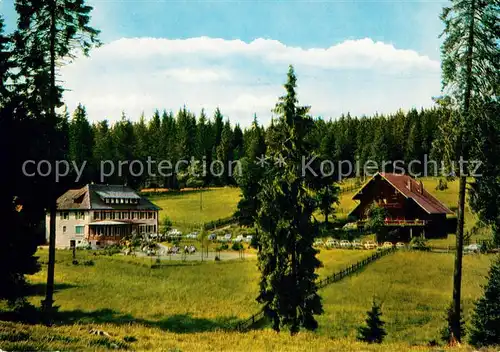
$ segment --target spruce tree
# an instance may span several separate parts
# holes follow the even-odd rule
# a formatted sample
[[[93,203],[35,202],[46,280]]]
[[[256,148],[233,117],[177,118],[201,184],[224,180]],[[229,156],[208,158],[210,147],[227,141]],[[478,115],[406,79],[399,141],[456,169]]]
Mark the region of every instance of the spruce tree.
[[[76,162],[79,168],[85,162],[87,163],[82,176],[80,180],[80,184],[85,184],[91,181],[92,177],[92,150],[93,140],[92,129],[87,119],[86,111],[83,105],[79,104],[73,113],[73,117],[69,125],[69,160]]]
[[[456,130],[458,153],[457,157],[462,157],[467,160],[471,146],[471,137],[476,117],[473,113],[480,110],[482,105],[494,96],[498,96],[498,73],[500,69],[500,54],[498,48],[499,39],[498,22],[498,1],[472,0],[451,0],[451,6],[444,8],[440,18],[446,26],[442,34],[445,38],[442,47],[442,71],[443,87],[452,99],[452,103],[458,114],[458,123]],[[459,182],[458,217],[456,239],[456,252],[453,289],[454,319],[451,329],[453,338],[460,342],[460,311],[464,225],[466,182],[466,175],[460,173]]]
[[[374,299],[373,301],[371,310],[367,312],[366,326],[362,326],[358,328],[358,340],[363,341],[369,343],[381,343],[387,334],[384,328],[385,322],[381,318],[382,314],[380,305]]]
[[[258,212],[259,242],[258,264],[261,273],[260,292],[257,300],[264,305],[264,313],[272,322],[273,330],[289,329],[293,335],[302,328],[314,330],[319,326],[314,316],[323,313],[321,300],[317,290],[315,270],[321,265],[316,256],[317,252],[312,246],[318,230],[316,224],[312,224],[312,214],[317,208],[317,203],[309,189],[313,176],[302,172],[302,157],[308,155],[309,150],[305,142],[305,138],[313,123],[312,119],[307,115],[309,107],[297,106],[296,78],[292,65],[288,72],[288,79],[285,85],[286,95],[282,96],[276,106],[275,111],[280,117],[278,124],[283,137],[280,143],[273,144],[267,151],[271,161],[282,159],[286,163],[269,165],[259,196],[260,208]]]
[[[496,257],[489,271],[488,282],[484,289],[484,294],[476,303],[473,315],[469,340],[470,344],[477,347],[488,346],[500,346],[500,257]]]
[[[15,34],[16,46],[21,64],[19,73],[22,77],[19,88],[29,97],[29,109],[34,111],[35,115],[46,128],[47,147],[44,151],[45,159],[53,161],[59,158],[60,148],[59,137],[57,127],[60,116],[56,113],[56,108],[62,105],[62,87],[57,84],[57,69],[63,64],[63,60],[72,59],[79,50],[86,56],[92,47],[99,44],[97,38],[99,31],[89,27],[91,7],[86,5],[83,0],[15,0],[15,8],[19,15],[18,28]],[[49,236],[49,261],[47,277],[47,291],[43,306],[47,311],[51,311],[53,306],[53,297],[55,254],[55,232],[56,200],[62,190],[59,184],[47,184],[46,188],[48,193],[46,198],[49,202],[48,207],[50,213]]]
[[[237,210],[235,214],[241,226],[253,226],[256,218],[259,207],[258,195],[261,187],[261,182],[264,172],[263,168],[256,164],[257,158],[266,153],[266,147],[263,132],[257,121],[256,115],[251,127],[247,134],[247,156],[241,159],[242,167],[242,173],[236,177],[237,183],[241,190],[241,198],[237,206]],[[256,228],[256,239],[258,242],[258,232]]]

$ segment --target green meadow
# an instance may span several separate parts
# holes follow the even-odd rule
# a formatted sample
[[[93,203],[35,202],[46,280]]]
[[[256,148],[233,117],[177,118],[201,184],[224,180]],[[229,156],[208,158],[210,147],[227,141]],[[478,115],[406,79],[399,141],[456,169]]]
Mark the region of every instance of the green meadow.
[[[265,326],[242,334],[232,330],[234,324],[256,312],[260,308],[256,300],[259,276],[255,259],[190,264],[175,262],[161,268],[151,269],[141,264],[140,257],[131,262],[120,256],[93,256],[86,252],[78,252],[78,258],[94,260],[94,266],[72,265],[70,251],[57,251],[55,300],[60,309],[55,325],[50,328],[44,326],[5,322],[0,323],[0,348],[8,350],[102,350],[113,349],[179,351],[208,351],[228,349],[236,351],[294,351],[305,350],[400,351],[412,348],[425,349],[429,341],[438,339],[440,329],[444,323],[444,309],[451,299],[452,254],[400,252],[385,257],[369,265],[360,272],[320,290],[324,306],[324,314],[318,317],[320,327],[317,332],[304,332],[292,337],[288,333],[276,334]],[[492,256],[474,255],[464,257],[463,297],[466,317],[470,316],[473,301],[479,297]],[[388,333],[387,342],[379,346],[370,346],[355,341],[356,328],[363,323],[373,297],[380,299]],[[369,251],[341,250],[322,250],[319,255],[324,264],[319,273],[321,277],[332,273],[369,255]],[[46,273],[45,269],[30,278],[37,290],[30,299],[37,305],[42,298]],[[98,336],[88,333],[92,328],[104,331],[110,336]],[[40,251],[41,260],[45,264],[47,256],[46,251]]]

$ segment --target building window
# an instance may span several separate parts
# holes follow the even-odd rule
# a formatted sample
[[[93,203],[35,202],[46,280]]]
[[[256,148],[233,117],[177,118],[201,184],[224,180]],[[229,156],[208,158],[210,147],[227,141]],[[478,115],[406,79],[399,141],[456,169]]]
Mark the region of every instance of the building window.
[[[69,218],[69,212],[61,212],[60,215],[61,220],[68,220]]]
[[[156,225],[153,225],[153,233],[156,233],[157,232]]]
[[[66,226],[63,226],[63,233],[67,232],[66,231]]]
[[[115,213],[113,212],[111,212],[111,219],[114,220],[115,220]]]
[[[100,212],[94,212],[94,220],[99,220],[100,218]]]
[[[144,219],[145,217],[145,213],[144,212],[140,212],[140,219]]]
[[[111,220],[111,213],[110,212],[106,212],[105,214],[105,218],[109,220],[110,218]]]
[[[77,220],[84,220],[85,218],[85,212],[83,212],[79,211],[81,212],[76,212],[75,216]]]
[[[148,212],[148,219],[152,219],[153,217],[153,212]]]
[[[81,235],[79,234],[84,234],[84,226],[78,225],[79,226],[75,226],[75,233]]]
[[[122,212],[122,219],[128,219],[129,217],[128,212]]]

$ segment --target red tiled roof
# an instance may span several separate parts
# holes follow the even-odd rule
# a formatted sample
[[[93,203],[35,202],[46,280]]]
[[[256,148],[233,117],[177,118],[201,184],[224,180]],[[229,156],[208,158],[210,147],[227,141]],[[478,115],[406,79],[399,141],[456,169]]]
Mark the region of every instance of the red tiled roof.
[[[412,199],[423,209],[430,214],[454,214],[451,210],[442,203],[427,191],[420,182],[407,175],[390,173],[377,173],[387,181],[402,194],[406,197]]]

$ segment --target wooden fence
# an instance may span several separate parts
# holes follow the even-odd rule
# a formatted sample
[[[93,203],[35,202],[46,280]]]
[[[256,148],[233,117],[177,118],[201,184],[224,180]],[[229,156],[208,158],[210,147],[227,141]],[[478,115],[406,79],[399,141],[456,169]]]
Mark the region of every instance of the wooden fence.
[[[358,271],[370,263],[388,254],[392,253],[397,250],[394,248],[386,248],[388,249],[383,249],[364,259],[327,277],[317,282],[317,286],[321,289],[328,285],[339,281],[345,277],[354,273]],[[250,317],[240,322],[236,326],[236,330],[242,332],[248,330],[252,326],[264,318],[264,312],[262,308],[260,311],[254,314]]]

